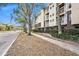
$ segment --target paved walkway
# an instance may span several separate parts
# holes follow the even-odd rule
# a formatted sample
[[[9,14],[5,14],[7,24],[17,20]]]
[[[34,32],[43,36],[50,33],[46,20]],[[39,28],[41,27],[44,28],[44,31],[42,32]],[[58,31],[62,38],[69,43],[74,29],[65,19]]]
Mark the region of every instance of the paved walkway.
[[[4,56],[5,54],[8,50],[17,37],[19,35],[20,31],[8,31],[6,32],[0,32],[0,56]]]
[[[63,41],[60,40],[62,39],[57,40],[57,38],[53,38],[53,39],[49,37],[45,37],[47,36],[51,36],[50,35],[46,35],[46,36],[34,33],[31,34],[38,37],[39,37],[44,40],[49,41],[49,42],[59,46],[67,50],[69,50],[79,55],[79,44],[69,44]]]

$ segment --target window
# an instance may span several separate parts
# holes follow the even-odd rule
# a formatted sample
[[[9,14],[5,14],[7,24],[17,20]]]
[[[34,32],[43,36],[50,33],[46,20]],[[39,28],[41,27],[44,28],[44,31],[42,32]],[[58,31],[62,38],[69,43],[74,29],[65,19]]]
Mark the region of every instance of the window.
[[[50,8],[51,10],[53,6],[54,8],[54,5],[53,4]]]
[[[71,21],[71,11],[68,11],[68,17],[70,23]]]
[[[54,19],[51,20],[54,21]]]
[[[50,9],[52,8],[51,6]]]
[[[71,3],[69,3],[69,8],[71,8]]]
[[[60,13],[63,13],[64,11],[64,7],[63,5],[60,9]]]
[[[64,23],[64,15],[60,17],[61,23]]]
[[[51,15],[50,16],[51,18]]]
[[[54,16],[54,13],[51,15]]]
[[[50,22],[53,22],[54,20],[55,19],[51,19]]]
[[[51,20],[50,21],[51,23]]]
[[[49,15],[48,12],[45,16],[46,19],[49,19]]]
[[[54,7],[54,5],[51,6]]]

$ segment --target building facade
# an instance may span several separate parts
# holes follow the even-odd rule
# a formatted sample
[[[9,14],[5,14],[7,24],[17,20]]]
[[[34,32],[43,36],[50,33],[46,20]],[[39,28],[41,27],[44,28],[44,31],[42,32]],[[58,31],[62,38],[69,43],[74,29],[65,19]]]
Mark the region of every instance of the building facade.
[[[44,11],[43,8],[37,16],[35,22],[35,28],[44,28]]]
[[[79,28],[79,3],[51,3],[49,4],[48,4],[47,8],[42,9],[38,15],[35,22],[35,28],[44,29],[42,30],[46,29],[44,30],[48,29],[47,30],[54,27],[57,27],[58,23],[57,20],[60,20],[61,22],[62,27],[68,26],[72,26],[76,28]],[[59,19],[57,17],[58,15]]]
[[[49,27],[52,27],[57,25],[56,22],[56,3],[50,3],[49,6]]]
[[[61,25],[65,26],[63,27],[68,26],[70,27],[71,26],[75,28],[78,27],[79,29],[79,17],[78,19],[79,15],[78,12],[79,14],[79,5],[78,7],[79,3],[60,3],[56,6],[59,7],[59,15],[60,19],[58,20],[61,20]],[[68,28],[69,27],[67,27],[67,28]]]

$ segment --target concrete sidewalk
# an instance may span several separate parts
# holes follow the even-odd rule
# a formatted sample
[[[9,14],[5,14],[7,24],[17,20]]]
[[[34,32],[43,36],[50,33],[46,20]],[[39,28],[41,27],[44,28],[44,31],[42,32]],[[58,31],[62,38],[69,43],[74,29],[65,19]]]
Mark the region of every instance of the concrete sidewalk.
[[[31,34],[45,40],[57,45],[67,50],[69,50],[79,55],[79,46],[73,45],[60,41],[46,37],[35,33],[33,33]]]
[[[16,39],[20,32],[21,31],[8,31],[10,32],[6,31],[8,32],[0,32],[0,56],[4,56],[10,47]]]

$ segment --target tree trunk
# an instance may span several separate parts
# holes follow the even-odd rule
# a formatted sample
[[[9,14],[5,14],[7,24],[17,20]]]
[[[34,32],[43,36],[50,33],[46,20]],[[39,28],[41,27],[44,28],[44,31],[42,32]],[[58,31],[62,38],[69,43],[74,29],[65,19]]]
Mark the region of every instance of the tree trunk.
[[[62,34],[61,23],[61,21],[58,16],[58,34]]]
[[[23,28],[24,28],[24,32],[27,33],[26,23],[24,23]]]
[[[28,31],[28,35],[31,35],[31,15],[29,15],[29,26]]]
[[[46,32],[45,21],[45,8],[44,11],[44,32]]]
[[[59,16],[60,11],[59,10],[59,6],[57,4],[57,17],[58,29],[58,34],[62,34],[61,22],[61,20]]]
[[[70,16],[71,12],[69,10],[67,13],[67,29],[71,29],[72,28],[71,23],[71,14]]]

